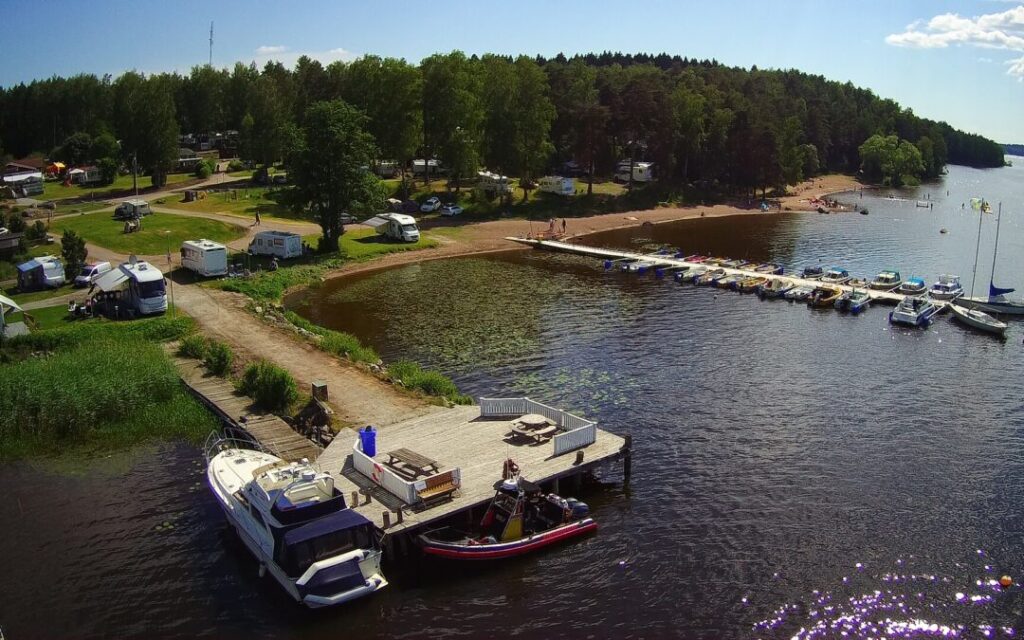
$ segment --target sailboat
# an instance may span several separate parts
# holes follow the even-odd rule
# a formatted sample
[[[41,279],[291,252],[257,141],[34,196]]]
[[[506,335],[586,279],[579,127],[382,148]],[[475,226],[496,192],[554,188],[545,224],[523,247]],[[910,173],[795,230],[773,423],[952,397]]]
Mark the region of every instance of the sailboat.
[[[1012,288],[1004,288],[996,287],[994,283],[994,274],[998,252],[999,234],[1001,219],[1001,204],[1000,202],[997,218],[997,226],[991,276],[990,280],[989,293],[987,297],[973,295],[973,282],[972,286],[972,295],[961,300],[965,303],[969,303],[974,308],[991,313],[997,313],[1011,315],[1024,315],[1024,300],[1010,300],[1005,295],[1016,291]],[[981,201],[980,210],[986,212],[990,211],[989,203]],[[975,207],[975,199],[972,199],[972,207]]]
[[[952,300],[949,305],[955,319],[971,327],[1000,336],[1005,335],[1007,325],[977,308],[977,304],[971,301],[975,299],[973,295],[976,278],[977,265],[980,248],[981,228],[983,216],[979,216],[979,226],[975,260],[972,278],[971,297],[967,298],[966,306],[961,307]],[[988,211],[987,204],[983,200],[979,207],[976,199],[972,199],[972,208],[980,210],[982,214]],[[996,247],[998,245],[998,221],[997,223]],[[994,287],[990,279],[990,292]],[[994,258],[993,260],[993,278],[994,276]],[[1000,205],[1000,219],[1001,217],[1001,203]],[[1011,289],[1004,292],[1013,291]]]

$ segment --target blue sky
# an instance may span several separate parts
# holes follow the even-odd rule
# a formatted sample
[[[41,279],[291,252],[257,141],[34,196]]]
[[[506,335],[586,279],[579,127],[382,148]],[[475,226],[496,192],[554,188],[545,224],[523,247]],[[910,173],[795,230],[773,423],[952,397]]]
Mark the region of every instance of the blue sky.
[[[327,61],[370,53],[416,61],[431,53],[460,49],[468,53],[553,54],[595,51],[660,52],[716,60],[733,66],[798,69],[866,87],[923,115],[1006,142],[1024,142],[1024,0],[847,0],[720,0],[715,2],[646,0],[642,2],[568,0],[560,3],[529,0],[507,3],[431,0],[263,2],[177,0],[173,2],[107,0],[87,6],[78,3],[0,0],[5,25],[0,31],[0,85],[81,72],[117,74],[128,69],[150,72],[187,69],[207,61],[209,22],[215,22],[214,65],[277,58],[290,65],[302,53]]]

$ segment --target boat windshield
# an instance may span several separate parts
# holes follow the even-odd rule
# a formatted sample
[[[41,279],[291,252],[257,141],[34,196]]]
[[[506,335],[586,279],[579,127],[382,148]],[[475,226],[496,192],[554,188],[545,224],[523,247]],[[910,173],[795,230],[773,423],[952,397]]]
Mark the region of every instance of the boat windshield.
[[[288,543],[287,538],[279,549],[276,560],[287,575],[294,577],[301,576],[313,563],[338,556],[357,549],[370,549],[375,547],[370,524],[330,532],[295,543]]]

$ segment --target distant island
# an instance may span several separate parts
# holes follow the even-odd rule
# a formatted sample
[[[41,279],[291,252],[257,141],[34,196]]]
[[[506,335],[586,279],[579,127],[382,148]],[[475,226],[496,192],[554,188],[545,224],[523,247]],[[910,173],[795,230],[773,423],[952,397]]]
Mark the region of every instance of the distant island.
[[[1024,144],[1002,144],[1005,153],[1009,155],[1024,156]]]

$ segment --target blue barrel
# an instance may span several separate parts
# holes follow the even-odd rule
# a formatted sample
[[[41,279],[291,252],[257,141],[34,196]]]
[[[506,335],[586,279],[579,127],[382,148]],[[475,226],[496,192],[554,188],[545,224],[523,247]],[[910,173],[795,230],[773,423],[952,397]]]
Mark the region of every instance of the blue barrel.
[[[361,447],[364,454],[372,458],[376,456],[376,432],[373,427],[368,425],[364,430],[360,430],[359,433],[361,443]]]
[[[610,260],[605,260],[604,263],[604,268],[607,269],[611,269],[612,265],[612,261]]]

